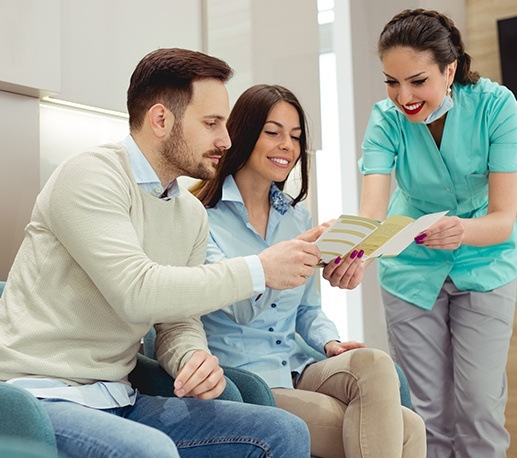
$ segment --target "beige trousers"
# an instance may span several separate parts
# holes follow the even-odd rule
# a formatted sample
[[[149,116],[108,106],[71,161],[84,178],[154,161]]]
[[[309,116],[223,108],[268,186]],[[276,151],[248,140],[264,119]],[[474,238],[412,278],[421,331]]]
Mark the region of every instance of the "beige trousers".
[[[426,442],[424,422],[416,413],[400,405],[399,381],[392,359],[385,353],[377,349],[364,348],[350,351],[310,365],[305,369],[294,390],[290,389],[276,388],[272,390],[277,406],[302,418],[308,424],[311,440],[311,454],[318,457],[377,458],[426,458]]]

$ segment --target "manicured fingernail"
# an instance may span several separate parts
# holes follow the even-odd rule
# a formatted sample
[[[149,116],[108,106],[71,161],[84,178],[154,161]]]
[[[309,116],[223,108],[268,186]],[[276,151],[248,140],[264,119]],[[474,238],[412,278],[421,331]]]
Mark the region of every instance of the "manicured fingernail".
[[[355,250],[351,253],[350,258],[353,259],[358,255],[358,251],[356,250]]]
[[[358,258],[362,258],[362,257],[364,254],[364,250],[360,250],[357,256]]]
[[[426,235],[428,234],[424,233],[419,235],[413,239],[417,242],[421,242],[428,236]]]
[[[341,257],[337,256],[339,257],[335,258],[334,262],[335,264],[339,264],[341,261]]]

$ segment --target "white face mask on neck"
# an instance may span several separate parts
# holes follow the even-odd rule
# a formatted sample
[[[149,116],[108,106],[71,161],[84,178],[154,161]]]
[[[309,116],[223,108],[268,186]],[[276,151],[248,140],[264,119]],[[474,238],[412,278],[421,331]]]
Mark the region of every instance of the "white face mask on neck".
[[[421,122],[424,124],[429,124],[440,118],[451,109],[454,105],[453,100],[451,96],[452,91],[450,86],[446,89],[446,93],[441,102],[440,106],[431,113],[430,113],[426,119]]]
[[[431,113],[428,116],[422,123],[429,124],[440,118],[451,109],[454,105],[452,97],[449,94],[450,88],[447,95],[445,95],[439,107]]]

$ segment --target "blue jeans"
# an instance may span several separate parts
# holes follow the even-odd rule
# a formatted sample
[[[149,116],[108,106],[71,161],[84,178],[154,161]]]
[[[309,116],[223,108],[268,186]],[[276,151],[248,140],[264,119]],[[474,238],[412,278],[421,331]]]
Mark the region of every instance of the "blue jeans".
[[[280,409],[222,400],[199,400],[190,398],[158,397],[138,394],[135,406],[104,410],[96,410],[72,402],[60,400],[41,400],[53,425],[60,454],[70,458],[103,457],[136,457],[234,457],[309,457],[309,435],[307,426],[301,419]]]

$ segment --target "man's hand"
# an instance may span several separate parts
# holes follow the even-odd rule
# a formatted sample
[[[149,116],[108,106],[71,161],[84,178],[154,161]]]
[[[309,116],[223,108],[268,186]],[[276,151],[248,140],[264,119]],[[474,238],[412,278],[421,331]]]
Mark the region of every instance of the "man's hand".
[[[327,342],[324,348],[326,354],[329,358],[340,354],[350,350],[361,348],[366,348],[366,344],[354,341],[344,342],[339,342],[334,340]]]
[[[294,239],[276,244],[261,252],[258,256],[263,266],[265,277],[267,287],[277,290],[283,290],[293,288],[305,284],[307,277],[313,275],[314,267],[318,262],[320,258],[320,251],[316,245],[299,239]]]
[[[332,224],[336,221],[335,219],[323,223],[315,227],[310,229],[295,238],[301,240],[308,242],[315,242],[331,224]]]
[[[205,400],[217,398],[223,391],[226,386],[226,382],[223,371],[219,365],[218,358],[203,350],[197,350],[183,367],[179,371],[174,382],[174,392],[176,396],[181,397],[187,396]]]
[[[323,271],[323,278],[329,281],[332,286],[336,286],[342,289],[354,289],[362,281],[364,274],[364,270],[368,262],[363,263],[361,259],[363,253],[355,251],[345,258],[346,259],[337,258],[326,265]]]

